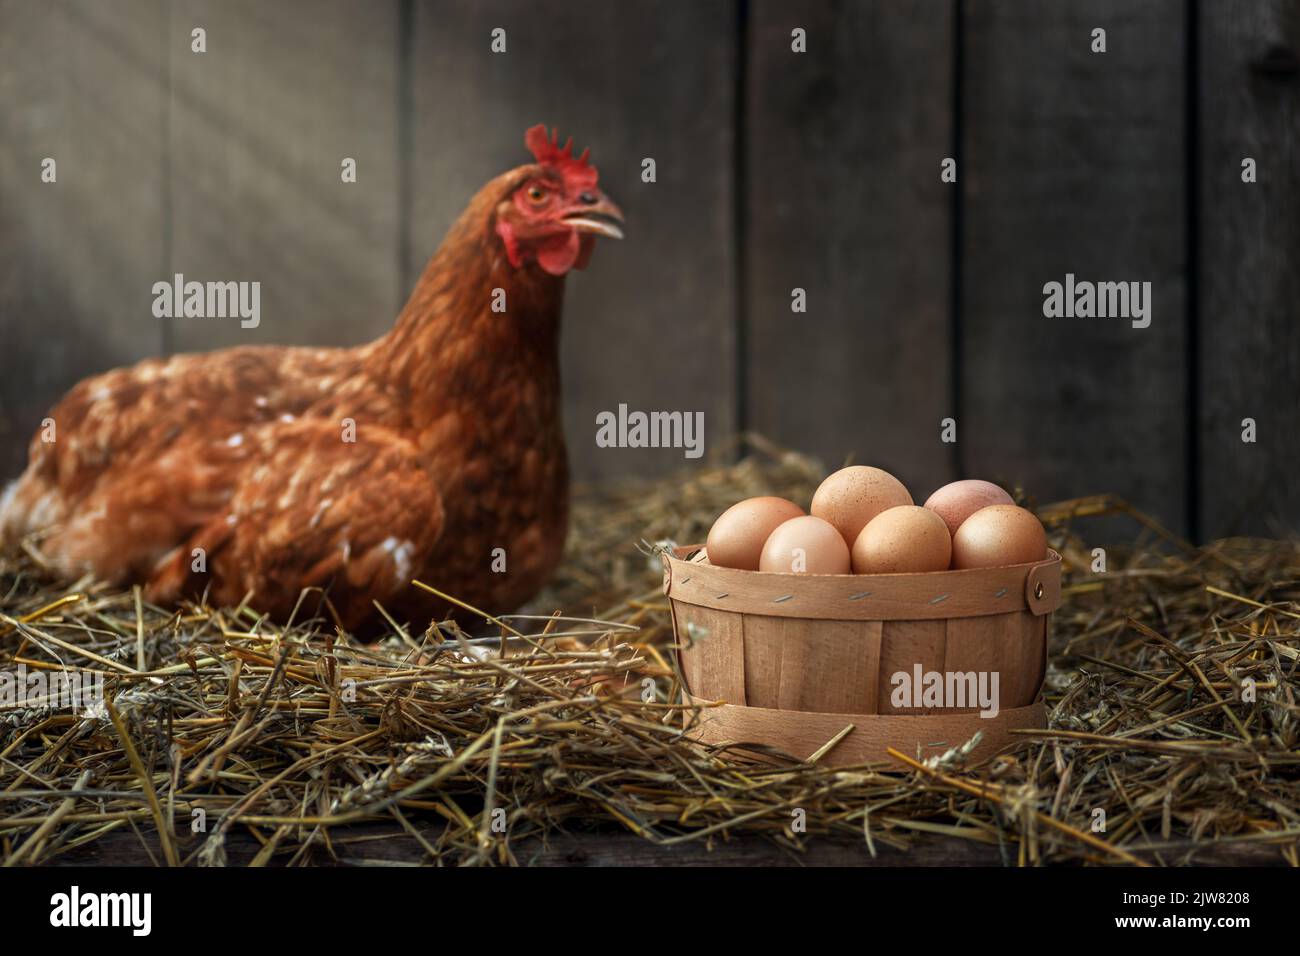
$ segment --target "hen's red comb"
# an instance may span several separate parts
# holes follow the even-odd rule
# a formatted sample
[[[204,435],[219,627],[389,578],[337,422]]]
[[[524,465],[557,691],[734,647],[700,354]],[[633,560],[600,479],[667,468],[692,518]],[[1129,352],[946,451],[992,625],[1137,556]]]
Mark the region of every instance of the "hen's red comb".
[[[589,149],[584,150],[581,155],[575,158],[572,153],[573,142],[571,136],[563,148],[559,148],[558,129],[548,138],[545,124],[537,124],[526,132],[525,143],[539,164],[554,169],[575,188],[590,188],[596,185],[598,174],[597,168],[587,162]]]

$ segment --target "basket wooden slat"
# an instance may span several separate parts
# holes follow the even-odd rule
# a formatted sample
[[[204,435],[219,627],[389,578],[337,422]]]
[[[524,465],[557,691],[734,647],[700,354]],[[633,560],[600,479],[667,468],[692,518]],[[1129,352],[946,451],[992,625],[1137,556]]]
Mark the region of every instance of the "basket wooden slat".
[[[683,626],[682,640],[691,644],[696,651],[681,658],[689,686],[707,686],[722,699],[738,704],[747,704],[743,623],[742,618],[727,612],[698,607],[690,612],[689,619]]]

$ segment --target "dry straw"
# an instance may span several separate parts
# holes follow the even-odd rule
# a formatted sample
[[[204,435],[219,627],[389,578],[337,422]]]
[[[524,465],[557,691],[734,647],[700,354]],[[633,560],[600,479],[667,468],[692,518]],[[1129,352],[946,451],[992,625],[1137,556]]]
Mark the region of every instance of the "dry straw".
[[[296,620],[281,627],[258,616],[255,599],[229,610],[194,604],[176,613],[92,582],[53,584],[31,544],[0,557],[0,670],[98,673],[104,678],[105,706],[74,709],[36,705],[0,710],[0,859],[6,865],[144,857],[163,865],[224,864],[233,837],[255,846],[254,865],[365,859],[377,826],[433,864],[528,863],[559,830],[621,829],[697,860],[720,841],[768,838],[797,854],[817,840],[858,844],[864,858],[925,843],[930,861],[971,843],[986,847],[993,862],[1158,865],[1194,861],[1300,863],[1300,681],[1300,544],[1274,541],[1224,541],[1196,550],[1112,498],[1083,499],[1039,509],[1066,563],[1064,606],[1056,616],[1047,694],[1051,727],[981,767],[967,767],[962,745],[926,765],[901,752],[890,764],[840,770],[702,747],[684,739],[668,614],[652,543],[699,541],[716,513],[747,494],[781,494],[806,501],[823,470],[807,459],[752,439],[742,460],[662,482],[609,487],[579,495],[568,561],[535,616],[477,617],[411,630],[392,622],[386,639],[369,646],[338,632],[320,595],[306,595]],[[1087,517],[1104,514],[1132,517],[1135,540],[1108,548],[1106,573],[1095,574]]]

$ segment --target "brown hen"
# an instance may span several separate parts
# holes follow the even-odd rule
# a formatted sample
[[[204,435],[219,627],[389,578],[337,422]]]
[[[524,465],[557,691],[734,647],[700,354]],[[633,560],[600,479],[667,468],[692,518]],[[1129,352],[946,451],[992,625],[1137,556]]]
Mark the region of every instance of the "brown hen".
[[[486,611],[510,611],[535,594],[561,557],[567,523],[568,477],[561,421],[558,340],[565,273],[587,265],[596,236],[621,238],[622,213],[597,187],[596,169],[537,126],[525,138],[537,161],[498,176],[477,193],[432,258],[391,332],[358,348],[245,347],[145,361],[82,381],[55,407],[30,445],[29,466],[0,499],[0,535],[9,539],[40,533],[34,544],[54,568],[69,579],[86,573],[115,584],[144,583],[149,600],[165,604],[207,593],[211,603],[232,606],[251,594],[250,606],[281,620],[289,616],[306,588],[322,588],[345,627],[356,628],[375,612],[374,601],[407,620],[448,610],[409,584],[415,577]]]

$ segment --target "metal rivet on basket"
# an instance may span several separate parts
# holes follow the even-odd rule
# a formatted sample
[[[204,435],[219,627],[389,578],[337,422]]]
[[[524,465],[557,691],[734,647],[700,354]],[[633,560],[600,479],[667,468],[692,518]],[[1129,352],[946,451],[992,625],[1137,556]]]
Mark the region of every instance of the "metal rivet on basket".
[[[1002,587],[999,591],[995,593],[995,598],[1001,598],[1006,596],[1008,588]]]
[[[728,597],[730,592],[725,592],[715,596],[714,600],[720,600]]]
[[[1042,599],[1045,592],[1044,584],[1040,581],[1035,586],[1034,594],[1037,599]]]
[[[935,604],[940,603],[948,598],[951,594],[946,593],[936,597],[929,602],[931,604]]]
[[[849,595],[848,600],[855,601],[871,595],[872,592],[860,592],[850,596]]]
[[[782,603],[791,600],[794,596],[793,594],[789,594],[784,596],[774,599],[773,603]]]

